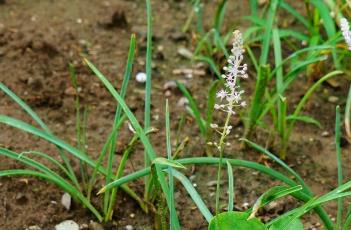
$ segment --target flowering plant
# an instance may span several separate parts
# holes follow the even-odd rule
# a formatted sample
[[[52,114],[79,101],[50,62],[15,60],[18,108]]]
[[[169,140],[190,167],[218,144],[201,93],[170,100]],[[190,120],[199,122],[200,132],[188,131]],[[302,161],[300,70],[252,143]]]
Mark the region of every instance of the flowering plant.
[[[235,115],[235,108],[240,107],[246,106],[246,102],[243,100],[242,95],[245,90],[241,90],[237,80],[240,78],[248,78],[248,75],[246,74],[247,68],[247,64],[243,64],[243,52],[244,54],[242,34],[237,30],[233,32],[234,37],[233,46],[228,61],[228,65],[222,69],[226,72],[221,76],[225,81],[224,88],[217,92],[217,96],[220,100],[220,104],[215,104],[215,109],[225,112],[227,114],[224,126],[220,127],[216,124],[211,124],[211,127],[215,129],[221,136],[219,142],[213,144],[218,148],[220,155],[220,159],[218,167],[217,181],[216,202],[216,214],[218,214],[219,210],[220,181],[224,147],[225,147],[225,138],[231,133],[232,127],[229,123],[232,115]]]

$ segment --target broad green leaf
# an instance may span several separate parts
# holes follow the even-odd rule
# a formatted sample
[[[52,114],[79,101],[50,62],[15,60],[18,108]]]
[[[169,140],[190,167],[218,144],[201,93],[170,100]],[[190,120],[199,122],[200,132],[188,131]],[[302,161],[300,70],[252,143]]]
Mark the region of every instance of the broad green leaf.
[[[244,212],[237,212],[231,211],[233,212],[227,212],[221,213],[214,217],[211,221],[208,229],[211,230],[264,230],[268,228],[259,220],[260,219],[254,218],[248,220],[249,214]]]
[[[286,225],[285,219],[281,219],[281,220],[272,225],[269,229],[270,230],[280,230],[285,227],[285,230],[304,230],[302,222],[301,223],[300,219],[296,219],[290,223],[289,222],[289,226],[283,226]]]

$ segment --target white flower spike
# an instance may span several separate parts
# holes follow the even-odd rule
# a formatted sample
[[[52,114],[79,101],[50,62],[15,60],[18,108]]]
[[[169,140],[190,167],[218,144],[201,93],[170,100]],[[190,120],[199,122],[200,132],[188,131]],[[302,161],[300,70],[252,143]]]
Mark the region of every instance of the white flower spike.
[[[341,18],[340,21],[340,25],[343,37],[344,37],[346,43],[347,43],[349,50],[351,50],[351,33],[348,20],[345,18]]]
[[[242,98],[243,90],[240,90],[240,86],[238,84],[238,78],[246,78],[248,77],[246,73],[247,69],[247,65],[242,63],[244,50],[243,47],[243,41],[241,32],[237,30],[233,32],[234,37],[233,46],[231,50],[231,54],[228,60],[228,64],[223,69],[226,73],[221,75],[225,80],[225,88],[218,91],[216,96],[221,100],[220,104],[215,104],[215,109],[220,110],[226,113],[231,115],[235,115],[234,107],[246,107],[246,102]],[[231,129],[228,129],[224,134],[228,135]]]

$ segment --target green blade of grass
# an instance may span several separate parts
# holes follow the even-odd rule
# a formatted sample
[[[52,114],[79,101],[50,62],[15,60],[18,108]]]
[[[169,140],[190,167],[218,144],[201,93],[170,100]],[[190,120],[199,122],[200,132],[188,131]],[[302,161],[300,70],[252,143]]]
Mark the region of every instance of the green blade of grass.
[[[193,53],[193,58],[199,55],[201,51],[205,51],[205,52],[211,49],[210,38],[215,32],[215,30],[211,30],[204,34],[199,41],[197,41],[195,49]],[[209,53],[211,53],[210,51]]]
[[[351,115],[350,117],[351,111],[351,84],[350,86],[347,98],[345,110],[345,116],[344,120],[345,126],[345,130],[347,134],[348,137],[351,138],[351,128],[350,123]]]
[[[177,229],[177,225],[174,224],[174,220],[177,219],[175,210],[174,191],[174,180],[171,166],[168,167],[169,189],[169,199],[171,203],[171,206],[169,207],[170,217],[170,229]],[[166,99],[165,113],[165,117],[166,137],[166,145],[167,157],[168,161],[173,159],[172,154],[171,142],[170,129],[170,115],[168,99]]]
[[[0,177],[9,176],[30,176],[40,178],[53,183],[68,193],[73,197],[74,197],[82,202],[84,206],[88,208],[96,217],[99,221],[102,221],[102,217],[101,215],[95,208],[81,193],[81,192],[63,180],[59,180],[56,178],[50,175],[31,170],[16,169],[14,170],[6,170],[0,171]]]
[[[283,69],[281,66],[282,58],[281,42],[280,39],[279,34],[279,30],[275,28],[273,31],[273,35],[272,35],[274,50],[275,63],[276,69],[277,67],[276,76],[276,92],[279,94],[280,100],[278,100],[277,105],[278,109],[277,114],[277,126],[276,124],[281,139],[280,141],[283,145],[284,143],[286,128],[286,99],[284,96],[284,86],[283,73]],[[285,157],[285,153],[280,153],[281,157]]]
[[[269,73],[269,66],[260,66],[259,72],[258,73],[258,77],[255,88],[254,95],[249,113],[248,123],[245,128],[245,133],[244,137],[250,136],[251,133],[253,129],[256,125],[259,119],[258,119],[261,115],[261,113],[264,107],[265,102],[264,100],[264,96],[266,89]]]
[[[316,58],[316,59],[305,61],[302,62],[291,70],[285,77],[284,86],[284,90],[286,90],[293,81],[298,77],[298,73],[299,73],[302,71],[311,63],[317,62],[326,59],[320,58]],[[272,107],[280,97],[279,98],[279,94],[275,93],[271,96],[271,97],[267,102],[267,103],[263,109],[263,110],[259,115],[258,121],[259,120],[260,120],[270,111]],[[296,116],[296,114],[293,114],[293,116]],[[334,76],[334,72],[331,73],[333,73],[332,75]]]
[[[259,61],[260,65],[262,66],[267,64],[267,62],[269,51],[271,37],[272,29],[274,23],[275,15],[280,0],[272,0],[269,6],[268,17],[267,21],[265,25],[265,31],[262,43],[262,48],[261,55]]]
[[[230,56],[227,50],[224,42],[223,41],[219,31],[215,30],[214,33],[214,37],[217,47],[217,49],[221,50],[225,56],[227,60],[228,58],[229,60],[229,56]]]
[[[234,183],[233,170],[231,165],[227,160],[226,164],[227,163],[228,182],[228,211],[233,211],[234,205]]]
[[[2,83],[0,81],[0,89],[4,92],[14,101],[35,121],[45,132],[51,135],[52,133],[50,129],[48,127],[40,118],[27,104],[8,88]],[[58,150],[61,158],[64,162],[70,174],[70,178],[75,184],[77,188],[80,188],[77,178],[71,165],[65,153],[59,147]]]
[[[188,90],[186,89],[185,85],[177,81],[176,82],[177,86],[183,94],[188,100],[189,101],[189,105],[193,113],[195,119],[199,128],[200,132],[203,137],[206,137],[206,125],[203,121],[201,114],[195,101]]]
[[[213,216],[200,196],[188,178],[178,171],[174,169],[171,169],[171,171],[174,177],[178,179],[183,185],[186,190],[191,197],[194,202],[197,206],[200,211],[207,221],[209,223],[213,217]]]
[[[19,158],[24,155],[33,155],[41,157],[47,160],[52,163],[52,164],[56,166],[69,177],[70,175],[70,174],[67,170],[62,164],[52,157],[45,153],[44,153],[37,151],[24,151],[26,152],[21,152],[18,157]]]
[[[252,16],[256,17],[258,12],[258,1],[256,0],[249,0],[250,7],[251,13]]]
[[[335,128],[335,142],[337,159],[337,163],[338,181],[338,186],[340,187],[343,183],[342,163],[342,154],[340,141],[341,137],[340,122],[341,124],[340,112],[340,108],[338,105],[336,108]],[[337,201],[337,212],[336,225],[337,229],[341,229],[341,225],[343,214],[343,199],[341,196]]]
[[[0,148],[0,154],[10,158],[18,161],[26,165],[36,169],[40,171],[45,175],[44,179],[48,180],[54,183],[60,187],[65,191],[69,192],[70,195],[77,198],[82,201],[82,203],[90,209],[98,218],[100,221],[101,217],[100,215],[97,211],[87,200],[80,191],[75,188],[69,183],[56,173],[42,164],[36,161],[31,159],[24,155],[20,155],[14,152],[4,148]],[[0,174],[4,172],[0,171]],[[36,176],[31,174],[30,174],[32,176]]]
[[[98,159],[97,159],[91,175],[90,178],[88,185],[88,190],[87,195],[88,193],[88,198],[90,198],[93,187],[96,181],[97,173],[98,175],[99,170],[102,166],[103,161],[108,151],[108,149],[111,145],[112,140],[114,140],[113,137],[113,132],[111,132],[108,137],[106,141],[103,146],[102,150],[100,152]],[[125,114],[119,121],[119,122],[116,127],[117,130],[123,123],[126,117]],[[107,170],[106,173],[107,175]]]
[[[314,84],[310,87],[298,104],[293,114],[293,116],[298,116],[301,112],[304,106],[315,91],[317,89],[318,89],[321,84],[326,81],[343,73],[342,71],[336,70],[337,71],[333,71],[325,75],[321,78]],[[290,132],[291,133],[294,126],[294,121],[293,121],[289,123],[288,130],[288,136],[290,136]]]
[[[51,133],[50,129],[46,126],[46,125],[34,111],[21,99],[7,87],[2,83],[0,81],[0,89],[4,92],[21,107],[42,129],[49,133]]]
[[[137,142],[138,140],[138,136],[139,135],[135,134],[124,150],[116,172],[116,174],[112,180],[116,180],[122,177],[127,161],[129,158],[130,153],[131,153],[134,146]],[[116,204],[118,188],[114,188],[111,193],[106,218],[105,216],[105,221],[112,220],[113,210]],[[143,209],[143,210],[147,210],[147,207],[144,208],[144,206],[143,202],[139,202],[139,198],[135,199],[138,201],[140,205]]]
[[[156,158],[156,154],[144,130],[141,126],[138,121],[129,108],[110,82],[106,78],[91,62],[86,59],[84,59],[89,67],[100,80],[108,90],[111,94],[117,101],[122,108],[124,112],[128,118],[135,131],[139,136],[140,139],[143,144],[147,154],[148,154],[149,159],[153,160]],[[159,182],[163,191],[166,196],[168,207],[170,207],[170,201],[168,196],[169,192],[169,188],[166,182],[165,176],[158,165],[155,165],[155,167]]]
[[[122,119],[122,108],[118,105],[116,109],[114,121],[112,131],[112,141],[109,142],[109,146],[108,163],[107,169],[106,184],[110,183],[113,178],[112,170],[116,148],[116,140],[118,135],[118,131],[120,126],[119,123],[121,124],[124,119]],[[136,46],[136,39],[134,34],[132,34],[130,40],[127,62],[125,72],[124,71],[122,86],[120,92],[121,97],[124,99],[126,94],[128,85],[131,75],[133,66],[135,50]],[[104,209],[106,213],[106,217],[112,217],[112,210],[113,204],[115,200],[116,192],[113,190],[110,195],[108,192],[104,196]]]
[[[196,15],[196,29],[198,34],[202,35],[204,34],[203,19],[203,3],[202,5],[201,0],[196,0],[193,8]]]
[[[212,138],[213,133],[213,129],[210,127],[210,123],[211,125],[213,120],[214,107],[216,100],[216,95],[218,88],[221,83],[221,81],[219,80],[215,80],[215,81],[211,83],[211,85],[209,89],[207,102],[206,117],[205,127],[206,135],[205,134],[206,138],[205,140],[207,144]],[[212,149],[208,148],[206,150],[207,155],[210,156],[212,155],[211,150]]]
[[[286,117],[287,121],[301,121],[307,123],[316,125],[317,127],[322,128],[322,126],[320,122],[313,118],[309,116],[300,116],[302,115],[296,116],[290,115]]]
[[[151,105],[151,84],[152,80],[151,78],[152,70],[151,66],[152,58],[152,15],[151,4],[150,0],[146,0],[147,22],[147,40],[146,61],[146,73],[145,94],[145,99],[144,120],[144,130],[147,131],[150,127]],[[144,157],[145,167],[149,166],[152,159],[149,159],[148,155],[149,154],[145,153]],[[144,151],[148,151],[147,149]]]
[[[242,140],[244,141],[251,147],[267,156],[278,164],[293,176],[295,177],[298,182],[302,185],[305,193],[309,195],[312,195],[312,193],[308,188],[304,181],[299,174],[290,167],[283,161],[273,154],[259,145],[255,143],[250,141],[251,140],[245,139],[244,138],[240,140]]]
[[[302,42],[308,41],[309,39],[310,38],[306,35],[295,30],[289,29],[279,29],[279,37],[282,38],[294,38],[301,41]]]
[[[248,219],[254,218],[259,209],[260,208],[266,205],[273,200],[279,199],[280,198],[298,191],[302,189],[302,187],[300,186],[291,187],[281,186],[274,186],[262,194],[256,201],[252,208],[251,214],[250,215]]]
[[[331,15],[330,12],[329,8],[327,6],[324,2],[325,1],[315,0],[310,0],[311,4],[313,4],[318,10],[323,21],[323,25],[327,34],[329,38],[333,38],[334,37],[336,33],[336,29],[334,20]],[[333,59],[336,66],[338,69],[340,66],[340,64],[337,60],[336,52],[335,51],[335,47],[332,52]],[[333,43],[334,45],[336,44],[334,43]]]
[[[275,75],[279,68],[286,64],[287,62],[292,61],[290,60],[297,58],[299,55],[312,51],[318,52],[317,51],[321,52],[334,48],[334,46],[328,45],[320,45],[318,46],[309,47],[302,49],[301,49],[297,51],[290,55],[282,61],[280,65],[276,66],[275,65],[275,69],[271,71],[270,75]]]
[[[351,212],[349,212],[346,217],[345,220],[344,224],[343,222],[342,230],[347,230],[351,228],[349,228],[351,224]]]
[[[95,163],[87,156],[77,149],[56,137],[47,133],[47,132],[40,130],[39,129],[24,122],[4,115],[0,115],[0,123],[2,123],[16,128],[42,138],[65,150],[70,153],[78,159],[82,160],[83,161],[93,167],[95,167]]]
[[[221,30],[222,25],[224,16],[225,16],[225,13],[227,5],[227,0],[222,0],[218,5],[216,11],[214,23],[214,26],[213,26],[216,30],[216,31],[220,32]]]
[[[251,48],[247,45],[246,44],[245,49],[249,55],[251,61],[255,68],[256,73],[260,72],[259,71],[259,66],[256,58]]]
[[[298,186],[298,184],[288,177],[277,171],[260,164],[253,162],[243,160],[231,159],[223,159],[223,163],[227,161],[233,166],[253,169],[270,176],[290,186]],[[117,186],[117,187],[129,182],[145,176],[150,174],[150,167],[146,168],[130,174],[115,181],[104,187],[100,190],[98,194],[105,192],[107,190]],[[218,165],[220,159],[212,157],[195,157],[191,158],[185,158],[177,160],[180,164],[184,165],[195,164],[204,165],[209,164],[214,165]],[[316,206],[315,210],[323,222],[327,229],[333,229],[333,224],[330,218],[327,214],[322,207]],[[305,202],[309,201],[312,197],[304,192],[300,192],[300,191],[293,194],[294,197],[300,200]],[[348,184],[343,185],[342,189],[347,189],[347,186],[351,186],[351,182]],[[165,166],[161,168],[166,168]]]
[[[194,60],[204,62],[208,64],[213,72],[214,72],[218,79],[221,79],[221,74],[216,64],[215,65],[215,61],[211,58],[206,56],[200,55],[196,55],[195,57],[194,55]]]
[[[308,30],[310,27],[311,26],[309,21],[290,5],[283,0],[284,1],[281,1],[279,6],[288,12],[304,25]]]
[[[331,15],[330,12],[330,11],[323,1],[315,0],[310,0],[311,3],[317,8],[320,13],[320,15],[323,20],[323,25],[326,31],[329,38],[333,37],[335,35],[336,31],[334,20]]]

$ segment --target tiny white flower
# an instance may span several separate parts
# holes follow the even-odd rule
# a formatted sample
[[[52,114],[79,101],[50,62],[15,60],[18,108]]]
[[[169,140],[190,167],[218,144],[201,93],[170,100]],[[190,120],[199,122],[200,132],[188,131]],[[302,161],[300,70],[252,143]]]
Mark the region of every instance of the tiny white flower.
[[[222,89],[221,91],[220,89],[219,93],[218,91],[216,95],[218,95],[216,96],[222,100],[227,96],[227,92],[226,91]]]
[[[246,106],[246,102],[242,101],[242,95],[244,92],[244,90],[240,90],[240,85],[238,85],[238,78],[247,78],[248,76],[246,72],[248,68],[247,64],[243,63],[243,52],[244,54],[242,34],[238,31],[234,32],[233,46],[231,50],[231,54],[227,61],[227,65],[223,68],[224,74],[221,75],[225,82],[225,88],[218,91],[216,95],[221,101],[221,103],[213,105],[215,109],[225,112],[230,115],[235,115],[236,113],[233,109],[240,106],[242,107]],[[228,126],[225,131],[223,129],[225,135],[228,135],[232,129],[232,126]],[[218,125],[211,124],[211,128],[218,128]]]
[[[350,30],[349,23],[346,18],[341,18],[340,21],[340,26],[342,33],[342,34],[344,38],[346,43],[347,43],[349,50],[351,50],[351,34]]]
[[[218,125],[216,124],[210,124],[210,127],[213,128],[218,128]]]

